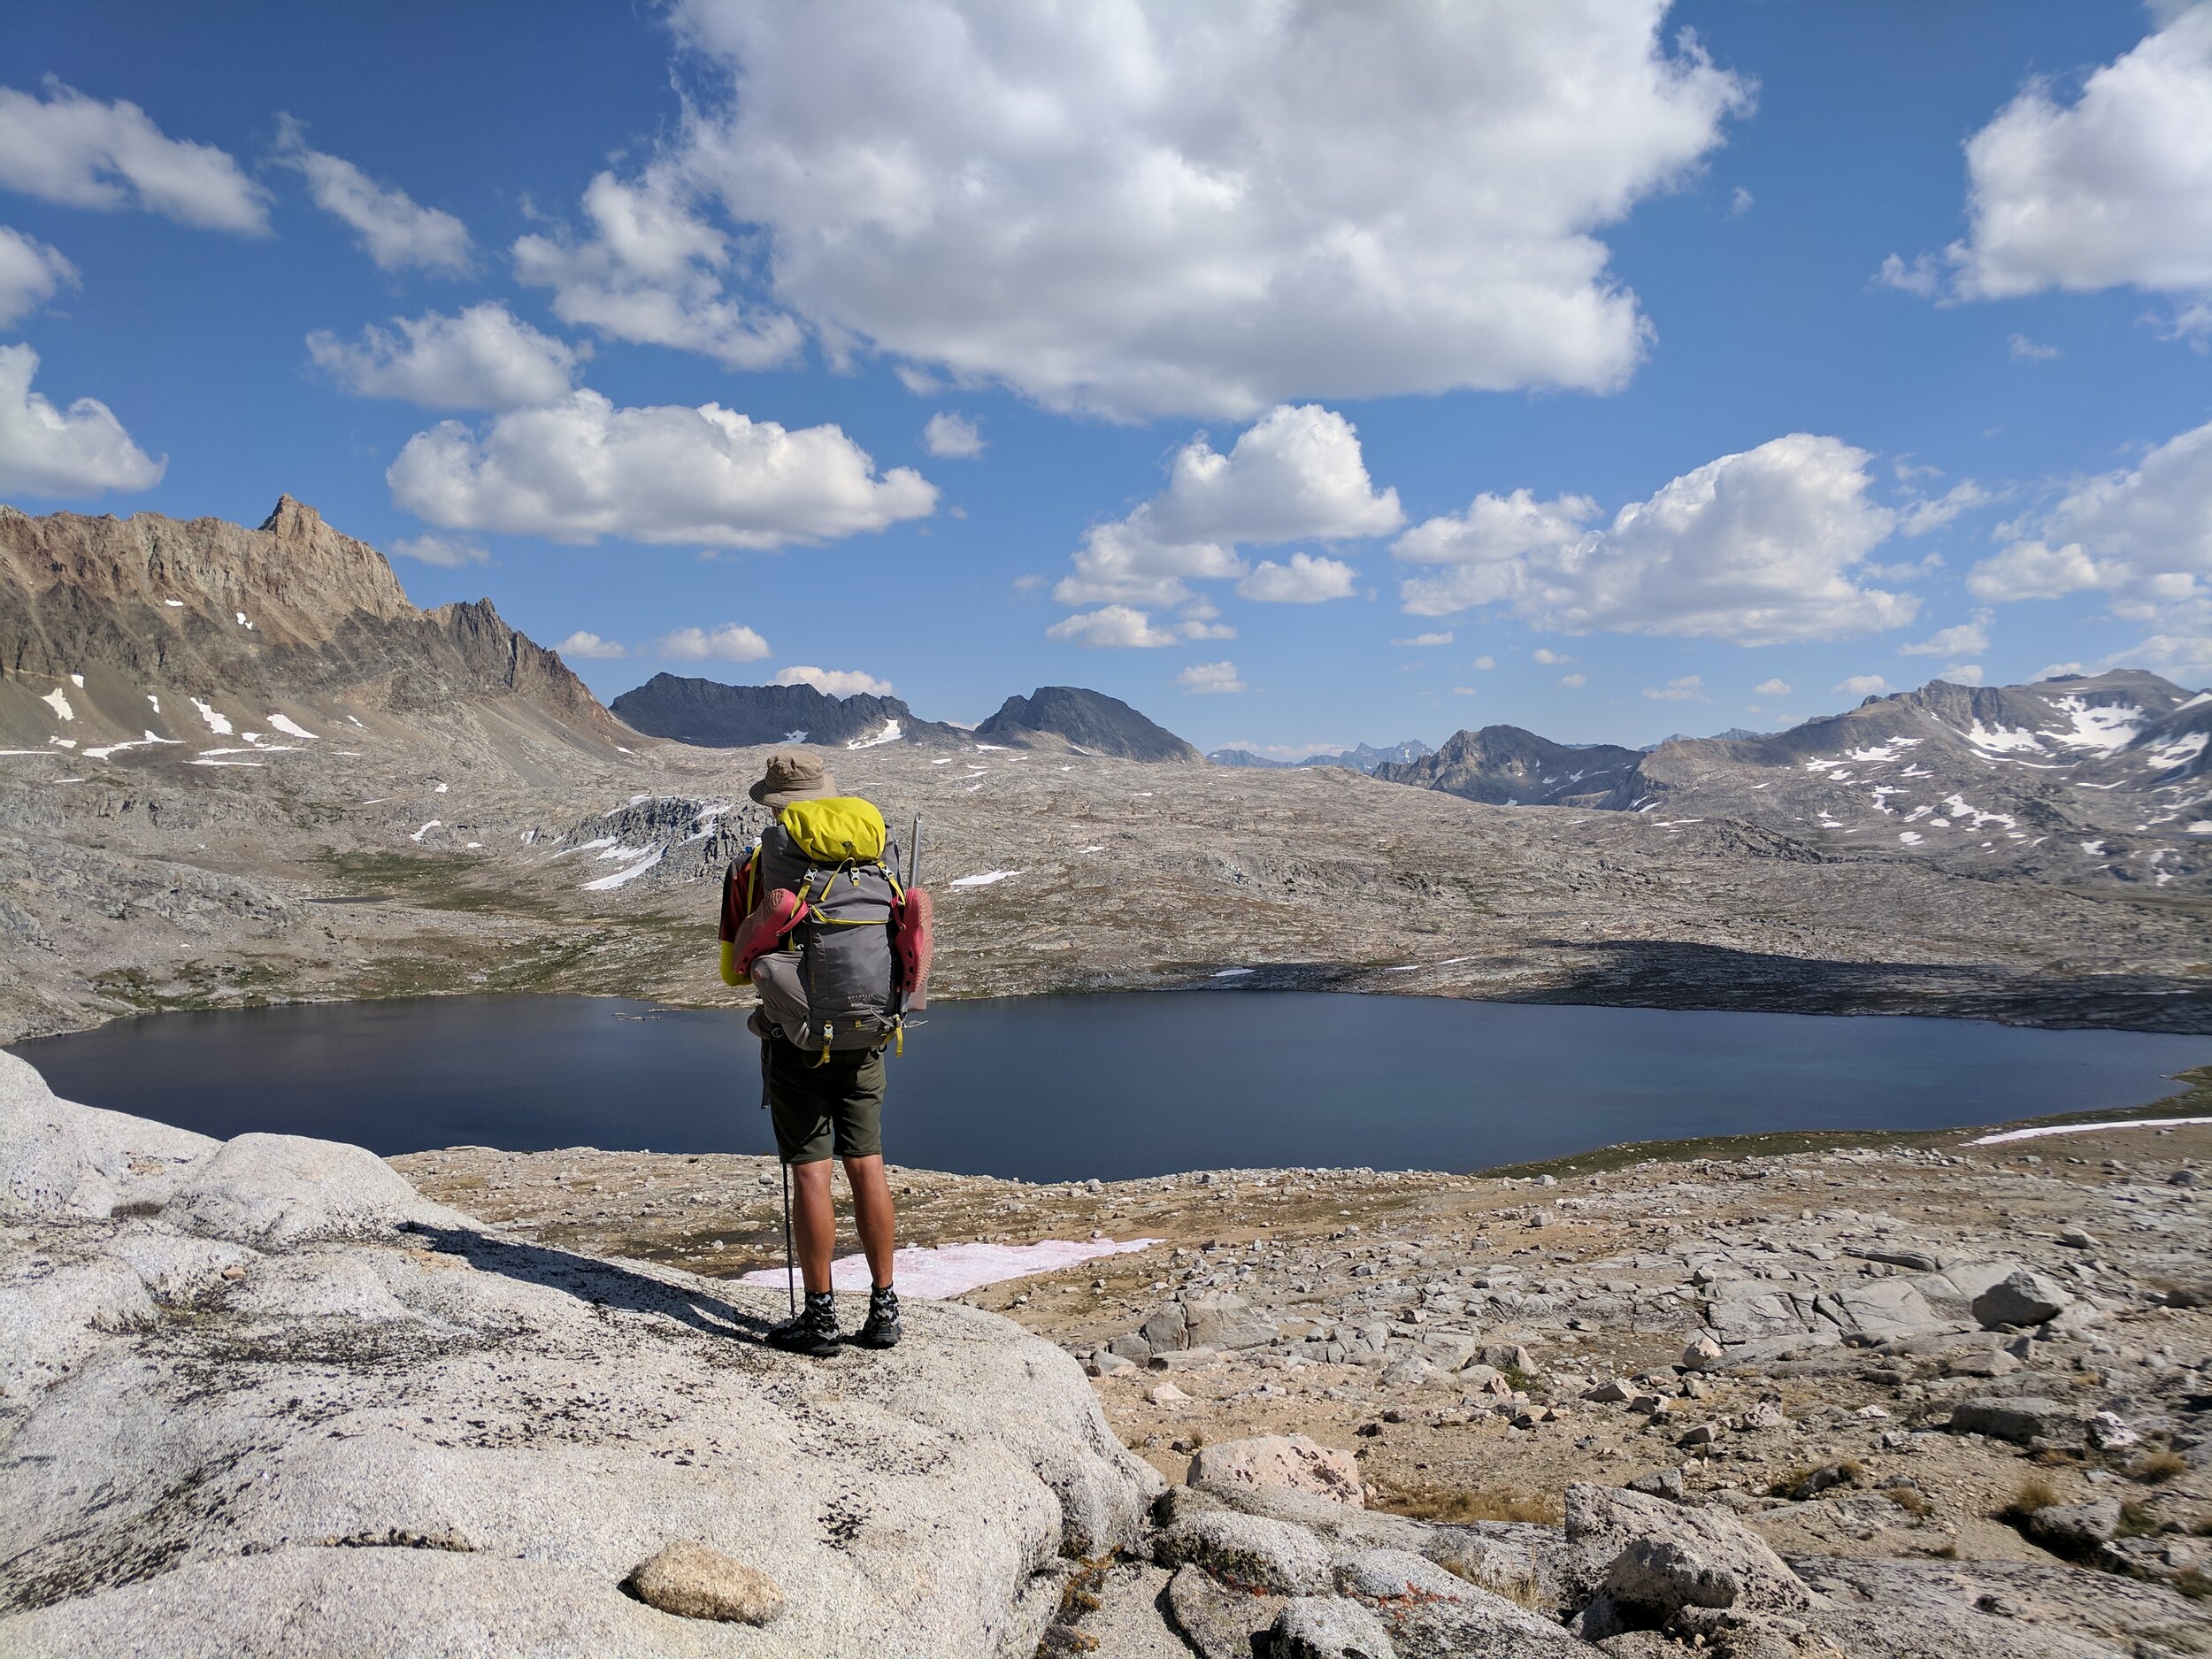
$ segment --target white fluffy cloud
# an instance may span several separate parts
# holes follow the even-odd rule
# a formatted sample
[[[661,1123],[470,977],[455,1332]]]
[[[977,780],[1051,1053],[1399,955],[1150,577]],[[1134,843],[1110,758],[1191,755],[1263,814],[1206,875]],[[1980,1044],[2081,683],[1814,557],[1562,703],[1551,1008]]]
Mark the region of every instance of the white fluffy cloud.
[[[1340,414],[1315,404],[1275,408],[1241,434],[1226,455],[1215,450],[1203,434],[1182,448],[1171,464],[1168,488],[1122,519],[1094,526],[1073,559],[1074,572],[1056,588],[1056,597],[1067,605],[1106,602],[1159,605],[1180,603],[1191,596],[1188,581],[1245,577],[1248,569],[1235,549],[1239,544],[1271,545],[1295,539],[1333,540],[1383,534],[1400,526],[1403,517],[1394,489],[1376,490],[1366,469],[1355,427]],[[1318,573],[1294,580],[1310,584],[1332,579]],[[1307,562],[1348,569],[1329,559]]]
[[[1789,682],[1776,677],[1763,681],[1754,687],[1755,695],[1769,697],[1780,697],[1791,695],[1793,688]]]
[[[162,478],[167,459],[152,460],[133,442],[125,428],[105,404],[88,397],[78,399],[64,411],[31,388],[40,358],[27,345],[0,346],[0,492],[67,499],[110,490],[134,491],[150,488]]]
[[[1864,561],[1898,526],[1900,514],[1871,499],[1868,453],[1832,438],[1796,433],[1708,464],[1674,480],[1647,500],[1623,507],[1605,528],[1586,528],[1597,509],[1587,498],[1479,495],[1465,513],[1428,520],[1402,536],[1393,549],[1401,560],[1445,567],[1402,582],[1402,608],[1410,614],[1438,617],[1494,603],[1540,627],[1572,633],[1597,630],[1728,640],[1746,646],[1840,637],[1908,624],[1916,611],[1916,599],[1870,586]]]
[[[1286,565],[1264,559],[1237,584],[1239,596],[1259,603],[1312,603],[1353,596],[1356,571],[1348,564],[1336,559],[1294,552]]]
[[[1901,646],[1898,654],[1905,656],[1953,656],[1985,650],[1989,643],[1989,612],[1978,611],[1970,621],[1940,630],[1924,641]]]
[[[1532,652],[1532,660],[1540,665],[1561,665],[1573,661],[1572,656],[1557,652],[1548,648],[1540,647]]]
[[[1980,664],[1954,664],[1942,669],[1935,678],[1957,685],[1974,687],[1983,685],[1985,678],[1985,670]]]
[[[1847,677],[1831,688],[1834,693],[1860,697],[1883,693],[1888,689],[1887,683],[1882,676],[1870,673]]]
[[[1586,685],[1588,676],[1585,673],[1578,672],[1561,677],[1557,683],[1563,687],[1571,689],[1580,689]]]
[[[727,237],[695,214],[687,188],[672,168],[657,165],[631,183],[603,172],[594,178],[582,197],[589,234],[525,235],[512,245],[512,262],[518,282],[553,289],[552,308],[563,320],[621,341],[665,346],[702,354],[733,370],[757,370],[787,364],[799,356],[803,331],[789,316],[740,303],[723,290],[726,278],[741,275]]]
[[[1047,638],[1096,648],[1160,648],[1178,643],[1177,633],[1155,626],[1147,611],[1125,604],[1110,604],[1092,611],[1071,615],[1046,629]]]
[[[1454,630],[1443,630],[1420,633],[1404,639],[1393,639],[1391,642],[1394,647],[1420,649],[1454,644]]]
[[[473,263],[473,248],[464,222],[451,214],[419,204],[403,190],[378,184],[353,163],[308,147],[299,123],[280,114],[276,162],[302,173],[314,204],[351,227],[374,263],[386,272],[418,267],[458,274],[468,273]]]
[[[73,288],[79,285],[79,274],[73,265],[53,247],[11,228],[0,226],[0,326],[9,325],[45,303],[64,287]]]
[[[599,393],[582,388],[556,403],[502,414],[481,433],[450,420],[410,440],[386,474],[397,505],[441,527],[540,535],[557,541],[588,544],[608,535],[644,542],[764,549],[874,531],[933,511],[937,490],[910,468],[895,468],[877,477],[870,457],[833,424],[793,430],[710,404],[618,408]]]
[[[680,38],[725,71],[730,98],[695,108],[662,161],[761,234],[772,292],[831,342],[856,340],[964,381],[1003,380],[1049,405],[1136,418],[1185,412],[1247,416],[1280,400],[1537,386],[1609,388],[1632,371],[1649,332],[1595,234],[1692,172],[1749,97],[1746,84],[1662,32],[1666,0],[1557,0],[1543,6],[1292,7],[1102,0],[1043,8],[969,0],[891,0],[861,8],[761,6],[748,0],[682,0],[674,12]]]
[[[1480,671],[1491,671],[1496,668],[1496,660],[1494,656],[1485,653],[1472,659],[1471,665]]]
[[[955,413],[941,411],[933,415],[926,426],[924,433],[925,446],[932,456],[951,458],[974,458],[982,455],[987,446],[975,423]]]
[[[891,682],[875,678],[863,672],[826,670],[813,665],[798,665],[780,670],[772,682],[780,686],[809,685],[826,695],[841,698],[863,694],[879,696],[890,696],[894,688]]]
[[[1663,687],[1644,688],[1640,695],[1647,700],[1667,702],[1711,701],[1703,692],[1703,680],[1701,675],[1694,674],[1669,680]]]
[[[356,395],[403,399],[429,408],[493,410],[552,403],[568,394],[580,355],[575,349],[518,320],[500,303],[485,301],[450,317],[434,311],[416,319],[395,318],[396,333],[372,325],[364,328],[359,343],[346,342],[326,330],[307,336],[309,353],[316,364]]]
[[[762,636],[751,627],[731,623],[709,630],[695,626],[679,629],[661,638],[657,647],[658,657],[667,660],[747,662],[762,660],[771,655],[771,648]],[[800,683],[779,678],[779,684]]]
[[[2000,527],[2008,544],[1970,572],[1969,588],[1980,599],[1994,603],[2061,596],[2099,589],[2110,595],[2116,613],[2131,619],[2165,621],[2200,618],[2212,626],[2212,423],[2207,423],[2151,450],[2138,465],[2078,480],[2049,511]]]
[[[627,648],[620,642],[604,639],[591,631],[578,630],[559,642],[555,649],[562,657],[587,660],[613,660],[627,657]]]
[[[253,234],[266,231],[266,193],[244,174],[232,157],[215,146],[166,137],[140,107],[123,100],[104,104],[49,77],[44,97],[0,86],[0,186],[67,205],[107,210],[134,206],[189,226]]]
[[[393,553],[441,568],[460,568],[489,563],[489,553],[481,544],[468,539],[428,534],[396,540],[391,545]]]
[[[2212,4],[2169,5],[2163,25],[2117,60],[2095,70],[2070,103],[2042,80],[2032,83],[1968,142],[1970,227],[1967,238],[1947,251],[1956,294],[1967,299],[2006,298],[2049,289],[2089,290],[2124,285],[2168,293],[2212,290]]]
[[[1233,662],[1223,661],[1210,664],[1196,664],[1187,666],[1176,675],[1176,683],[1190,695],[1240,694],[1248,688]]]

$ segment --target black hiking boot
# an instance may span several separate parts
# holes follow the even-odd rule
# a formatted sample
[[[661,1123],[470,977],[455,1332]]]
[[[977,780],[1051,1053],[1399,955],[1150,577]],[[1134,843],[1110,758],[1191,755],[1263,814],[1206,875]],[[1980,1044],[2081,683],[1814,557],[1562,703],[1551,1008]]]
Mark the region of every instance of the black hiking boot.
[[[876,1349],[887,1349],[896,1346],[902,1339],[902,1332],[898,1298],[895,1290],[884,1287],[872,1290],[865,1322],[853,1340],[857,1346]]]
[[[841,1338],[834,1309],[833,1293],[807,1293],[803,1309],[796,1317],[772,1327],[764,1338],[768,1344],[782,1350],[817,1358],[829,1358],[839,1351]]]

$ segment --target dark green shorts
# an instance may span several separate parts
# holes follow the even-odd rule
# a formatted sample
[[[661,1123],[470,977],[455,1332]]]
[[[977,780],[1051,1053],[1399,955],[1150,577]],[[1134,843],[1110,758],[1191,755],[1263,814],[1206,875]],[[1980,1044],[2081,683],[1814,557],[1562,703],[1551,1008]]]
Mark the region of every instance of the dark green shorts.
[[[789,1042],[772,1037],[764,1040],[767,1053],[767,1091],[780,1158],[787,1164],[881,1155],[880,1122],[886,1082],[883,1051],[859,1049],[833,1051],[824,1064]]]

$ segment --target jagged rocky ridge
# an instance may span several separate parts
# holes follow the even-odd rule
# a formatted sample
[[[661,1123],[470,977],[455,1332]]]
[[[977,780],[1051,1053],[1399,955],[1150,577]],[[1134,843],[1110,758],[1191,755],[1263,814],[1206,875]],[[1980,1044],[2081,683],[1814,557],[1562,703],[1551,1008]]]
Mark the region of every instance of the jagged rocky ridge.
[[[968,734],[951,726],[918,719],[903,700],[862,693],[835,697],[806,685],[732,685],[664,672],[613,699],[611,711],[636,731],[707,748],[737,748],[789,743],[856,748],[897,742],[933,748],[965,744]]]
[[[1202,763],[1204,757],[1192,746],[1119,700],[1093,690],[1064,687],[1041,687],[1027,697],[1012,696],[973,731],[977,741],[1027,749],[1071,748],[1091,755],[1147,762]]]
[[[626,734],[557,656],[505,624],[488,600],[419,611],[411,604],[381,553],[329,527],[311,508],[285,495],[257,530],[208,518],[182,522],[149,512],[124,519],[61,513],[35,518],[0,506],[0,742],[45,743],[65,703],[70,748],[188,746],[257,727],[257,743],[275,714],[290,720],[386,716],[404,723],[449,718],[462,704],[541,741],[612,746]]]
[[[1834,841],[1847,839],[1977,868],[1997,864],[2057,879],[2116,879],[2158,887],[2212,874],[2212,693],[2193,693],[2147,672],[2120,671],[2003,687],[1970,687],[1937,680],[1916,691],[1869,698],[1858,709],[1763,737],[1669,741],[1646,755],[1600,746],[1571,749],[1508,726],[1456,734],[1437,756],[1408,765],[1378,767],[1375,776],[1488,802],[1640,812],[1672,824],[1725,818]]]

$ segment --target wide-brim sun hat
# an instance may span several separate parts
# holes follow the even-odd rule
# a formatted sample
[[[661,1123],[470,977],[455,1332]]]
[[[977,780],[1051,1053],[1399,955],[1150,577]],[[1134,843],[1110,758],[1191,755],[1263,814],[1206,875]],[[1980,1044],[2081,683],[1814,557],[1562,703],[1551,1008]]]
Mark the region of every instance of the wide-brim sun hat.
[[[834,781],[818,756],[806,749],[779,749],[768,756],[763,778],[749,788],[749,798],[775,810],[797,801],[833,797],[838,793]]]

